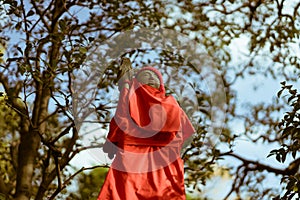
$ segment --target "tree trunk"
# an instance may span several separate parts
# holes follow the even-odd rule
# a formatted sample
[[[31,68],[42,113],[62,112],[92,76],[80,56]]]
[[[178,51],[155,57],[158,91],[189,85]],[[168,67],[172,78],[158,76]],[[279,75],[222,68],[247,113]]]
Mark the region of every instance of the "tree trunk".
[[[38,154],[38,150],[40,146],[41,139],[39,134],[43,134],[46,127],[46,123],[42,121],[47,117],[48,113],[49,100],[51,96],[50,87],[52,87],[54,78],[52,73],[55,69],[57,67],[57,63],[61,41],[57,38],[58,28],[58,18],[62,15],[64,8],[64,1],[56,0],[55,5],[52,12],[53,14],[53,18],[51,22],[51,28],[52,46],[49,52],[49,64],[50,68],[42,72],[40,71],[39,66],[39,62],[37,62],[37,72],[41,72],[39,79],[41,80],[35,79],[36,87],[36,97],[34,103],[34,107],[32,115],[31,123],[28,121],[22,123],[26,126],[28,130],[24,129],[21,133],[21,139],[19,147],[18,158],[17,187],[16,190],[15,200],[29,200],[32,194],[32,180],[34,173],[36,159]],[[46,190],[44,189],[39,190],[39,197],[43,196]],[[42,184],[45,180],[41,180]],[[42,79],[42,83],[40,82]]]
[[[40,144],[40,138],[37,132],[39,130],[34,130],[33,127],[29,127],[29,122],[27,119],[20,123],[23,123],[24,128],[22,128],[19,148],[18,151],[18,161],[17,180],[17,184],[16,191],[15,200],[29,200],[31,195],[32,189],[32,179],[35,167],[35,162],[37,154],[37,151]]]
[[[27,119],[24,116],[21,121],[20,142],[18,150],[18,157],[17,180],[17,184],[15,196],[14,200],[29,200],[32,195],[32,180],[34,172],[36,165],[36,159],[38,155],[38,150],[40,146],[41,139],[39,134],[44,133],[46,125],[45,123],[41,123],[43,119],[47,116],[48,112],[47,112],[50,95],[49,87],[42,90],[38,90],[34,105],[33,113],[31,122]]]

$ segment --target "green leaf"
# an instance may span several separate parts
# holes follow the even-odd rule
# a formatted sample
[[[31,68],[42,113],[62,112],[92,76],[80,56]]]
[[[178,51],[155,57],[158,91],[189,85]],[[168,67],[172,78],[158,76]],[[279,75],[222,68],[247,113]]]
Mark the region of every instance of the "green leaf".
[[[60,20],[59,23],[59,25],[62,31],[64,31],[66,27],[66,24],[64,20]]]
[[[284,89],[281,89],[277,94],[278,99],[281,95]]]
[[[286,82],[287,81],[283,81],[279,83],[282,85],[285,86]]]
[[[297,154],[297,150],[294,150],[292,153],[292,157],[295,159]]]
[[[281,154],[281,162],[284,163],[286,159],[286,153],[285,152]]]
[[[79,51],[84,54],[88,53],[87,52],[87,48],[83,47],[79,47]]]
[[[23,56],[23,51],[18,45],[17,49]]]
[[[27,13],[27,17],[32,16],[36,13],[32,10],[31,10]]]
[[[286,187],[287,190],[293,190],[294,187],[296,182],[297,182],[297,179],[293,178],[295,177],[291,177],[290,176],[289,181]]]
[[[281,159],[280,154],[276,154],[276,160],[279,162],[281,162]]]
[[[277,154],[278,151],[276,150],[272,150],[267,157],[267,158],[276,154]]]
[[[17,29],[15,30],[20,30],[22,26],[22,22],[18,22],[15,27]]]
[[[288,126],[290,127],[285,128],[282,133],[282,136],[283,138],[289,136],[294,129],[294,127],[292,126]]]
[[[88,37],[89,42],[93,42],[95,38],[93,37]]]
[[[293,95],[292,96],[288,98],[288,103],[289,103],[295,98],[297,97]]]

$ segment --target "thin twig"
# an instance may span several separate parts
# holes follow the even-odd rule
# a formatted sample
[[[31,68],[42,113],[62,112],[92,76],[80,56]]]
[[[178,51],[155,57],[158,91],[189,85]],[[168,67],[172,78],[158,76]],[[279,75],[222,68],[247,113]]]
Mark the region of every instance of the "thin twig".
[[[107,165],[96,165],[98,166],[88,167],[83,167],[72,175],[66,180],[64,182],[61,186],[62,187],[58,187],[56,190],[51,196],[48,200],[52,200],[55,199],[56,196],[64,189],[65,189],[74,178],[76,176],[82,172],[88,170],[90,170],[102,167],[103,168],[109,168],[109,166]]]

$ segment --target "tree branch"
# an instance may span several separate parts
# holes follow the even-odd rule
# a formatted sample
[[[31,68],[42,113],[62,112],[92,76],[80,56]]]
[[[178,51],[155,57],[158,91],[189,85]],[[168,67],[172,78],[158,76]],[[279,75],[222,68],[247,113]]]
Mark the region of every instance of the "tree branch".
[[[82,172],[86,170],[90,170],[101,167],[108,168],[110,167],[107,165],[98,165],[100,166],[87,167],[83,167],[72,175],[65,181],[64,182],[62,185],[62,187],[56,189],[56,190],[51,196],[48,200],[51,200],[55,199],[55,198],[61,191],[67,187],[67,186],[74,178],[76,176]]]
[[[2,85],[4,89],[5,93],[8,93],[9,88],[8,81],[8,77],[5,77],[1,71],[0,76],[0,82]]]
[[[286,175],[289,173],[285,170],[287,169],[278,169],[273,167],[267,166],[269,165],[262,164],[256,161],[249,160],[238,155],[232,153],[232,152],[229,152],[225,153],[219,155],[221,156],[230,156],[235,158],[241,161],[242,161],[244,166],[253,165],[253,167],[248,167],[248,169],[253,171],[258,170],[265,170],[269,172],[271,172],[277,175]]]
[[[244,184],[244,181],[249,171],[261,171],[265,170],[265,171],[273,173],[276,175],[280,175],[284,176],[289,175],[295,175],[297,172],[299,168],[300,164],[300,158],[298,158],[289,164],[289,166],[283,169],[280,169],[276,168],[254,161],[244,158],[231,152],[228,152],[220,154],[220,156],[230,156],[242,161],[242,163],[237,169],[235,174],[237,174],[236,178],[235,178],[233,183],[231,189],[224,199],[227,199],[234,191],[239,192],[239,188]],[[243,169],[243,175],[241,175],[241,169]]]
[[[50,31],[50,30],[49,26],[44,18],[44,17],[46,13],[50,8],[53,2],[54,1],[50,1],[50,2],[47,8],[46,8],[42,13],[39,9],[35,1],[36,0],[31,0],[31,2],[36,12],[39,16],[39,18],[36,22],[32,27],[30,31],[30,32],[38,25],[39,21],[42,21],[48,32]]]

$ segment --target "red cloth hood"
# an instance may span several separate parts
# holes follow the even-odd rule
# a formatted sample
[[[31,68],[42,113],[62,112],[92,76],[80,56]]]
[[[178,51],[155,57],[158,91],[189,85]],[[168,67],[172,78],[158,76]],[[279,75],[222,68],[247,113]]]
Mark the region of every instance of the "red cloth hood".
[[[129,109],[130,115],[134,122],[141,128],[147,131],[165,132],[169,132],[178,131],[180,128],[180,119],[181,109],[173,96],[166,96],[164,90],[158,89],[152,87],[147,85],[143,85],[134,78],[132,81],[132,84],[129,91]]]
[[[173,96],[166,96],[164,90],[155,89],[149,86],[140,84],[136,79],[133,78],[130,89],[124,88],[121,91],[117,108],[115,114],[110,123],[109,134],[108,132],[107,139],[116,144],[132,144],[145,145],[164,146],[170,143],[180,143],[184,141],[194,133],[195,131],[190,121]],[[176,142],[175,138],[182,140]]]

